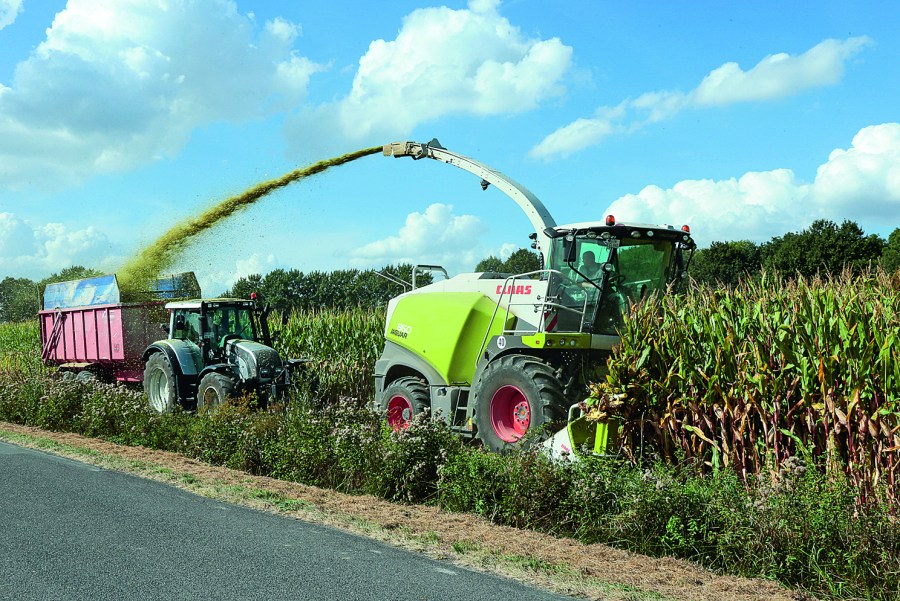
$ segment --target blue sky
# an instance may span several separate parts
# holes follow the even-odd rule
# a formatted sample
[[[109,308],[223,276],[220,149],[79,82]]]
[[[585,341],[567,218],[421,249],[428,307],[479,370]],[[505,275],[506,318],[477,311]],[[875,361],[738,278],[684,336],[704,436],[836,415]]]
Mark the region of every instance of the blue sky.
[[[600,219],[610,211],[620,219],[690,225],[700,243],[732,239],[765,240],[822,219],[855,219],[865,230],[887,236],[900,222],[900,3],[839,1],[738,3],[479,0],[437,3],[409,2],[193,0],[0,0],[0,274],[38,278],[76,263],[111,271],[170,225],[260,181],[327,157],[398,140],[439,138],[443,145],[501,170],[537,193],[559,223]],[[479,259],[528,245],[529,222],[513,203],[492,188],[482,192],[475,177],[447,165],[373,156],[283,189],[193,243],[176,267],[195,271],[208,294],[220,293],[237,277],[287,266],[305,271],[378,266],[397,261],[444,264],[453,272],[471,270]]]

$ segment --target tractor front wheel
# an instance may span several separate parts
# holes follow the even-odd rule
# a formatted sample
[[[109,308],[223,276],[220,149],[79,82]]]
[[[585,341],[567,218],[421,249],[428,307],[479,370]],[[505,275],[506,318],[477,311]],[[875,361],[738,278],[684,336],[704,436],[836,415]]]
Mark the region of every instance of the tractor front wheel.
[[[197,396],[197,413],[207,412],[218,406],[223,405],[228,398],[236,396],[236,387],[234,381],[229,377],[223,374],[213,372],[207,374],[202,378],[198,387]]]
[[[525,355],[507,355],[499,358],[485,368],[475,386],[475,396],[474,422],[478,437],[486,448],[494,451],[520,446],[527,433],[535,431],[552,422],[564,419],[566,401],[562,386],[555,374],[554,368],[539,358]]]
[[[167,357],[159,352],[152,355],[148,360],[145,367],[143,383],[145,392],[152,409],[161,414],[168,413],[174,409],[177,397],[176,390],[176,381],[173,369]]]
[[[382,398],[386,399],[387,421],[390,427],[396,431],[404,429],[408,427],[414,416],[430,407],[430,397],[426,383],[415,377],[401,377],[394,381],[385,388]]]

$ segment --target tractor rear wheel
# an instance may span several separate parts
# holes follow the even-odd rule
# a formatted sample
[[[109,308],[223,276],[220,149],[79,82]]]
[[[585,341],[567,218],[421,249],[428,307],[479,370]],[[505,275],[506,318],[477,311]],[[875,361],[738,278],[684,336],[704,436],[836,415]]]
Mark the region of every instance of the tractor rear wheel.
[[[486,448],[494,451],[521,446],[523,439],[527,433],[536,431],[547,424],[564,419],[566,402],[562,386],[552,366],[537,357],[513,354],[500,357],[485,368],[474,387],[474,423],[478,437]]]
[[[396,431],[404,429],[408,427],[414,416],[430,408],[430,397],[426,383],[417,377],[401,377],[394,381],[385,388],[382,398],[386,399],[387,419],[388,424]]]
[[[236,396],[236,387],[233,379],[223,374],[213,372],[207,374],[202,378],[198,387],[197,396],[197,413],[207,412],[218,406],[223,405],[228,398]]]
[[[177,397],[176,390],[176,381],[173,369],[167,357],[163,353],[159,352],[152,355],[148,360],[145,367],[143,383],[145,392],[152,409],[161,414],[168,413],[174,409]]]

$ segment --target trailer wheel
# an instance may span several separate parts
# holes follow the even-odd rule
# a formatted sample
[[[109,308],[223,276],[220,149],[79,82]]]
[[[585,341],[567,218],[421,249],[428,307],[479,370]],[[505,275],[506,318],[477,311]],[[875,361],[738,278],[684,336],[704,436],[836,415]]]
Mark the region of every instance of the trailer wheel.
[[[519,446],[527,433],[538,429],[547,424],[564,419],[566,401],[563,388],[551,366],[539,358],[525,355],[505,355],[488,365],[482,373],[474,388],[475,407],[474,412],[474,424],[477,430],[477,436],[487,448],[495,451]]]
[[[167,357],[161,351],[150,356],[145,366],[143,383],[145,392],[152,409],[161,414],[170,412],[174,409],[176,402],[176,381],[173,369]]]
[[[96,373],[88,370],[82,370],[75,375],[75,379],[80,382],[85,383],[89,383],[98,381],[98,377]]]
[[[430,397],[426,383],[417,377],[401,377],[394,381],[385,388],[383,398],[387,400],[387,421],[390,427],[396,431],[407,428],[415,415],[430,408]]]
[[[205,375],[201,380],[198,388],[197,397],[197,409],[198,413],[207,412],[218,406],[224,404],[228,398],[236,396],[236,388],[233,380],[228,376],[218,373],[213,372]]]

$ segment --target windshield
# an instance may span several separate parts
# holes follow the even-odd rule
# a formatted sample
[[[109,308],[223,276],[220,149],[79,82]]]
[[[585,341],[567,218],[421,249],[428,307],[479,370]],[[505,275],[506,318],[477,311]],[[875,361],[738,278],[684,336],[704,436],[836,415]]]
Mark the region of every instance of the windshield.
[[[674,241],[647,238],[603,239],[589,231],[586,235],[577,235],[571,242],[575,248],[570,251],[564,237],[555,239],[550,254],[550,268],[560,272],[551,276],[551,286],[560,304],[575,311],[562,311],[567,315],[560,315],[557,328],[561,331],[581,331],[589,325],[592,332],[615,335],[629,304],[664,290],[673,274]],[[571,264],[566,261],[567,256],[572,259]]]
[[[206,308],[207,331],[211,334],[212,340],[219,344],[226,335],[235,335],[241,338],[252,340],[256,339],[251,311],[248,307],[220,306]]]

